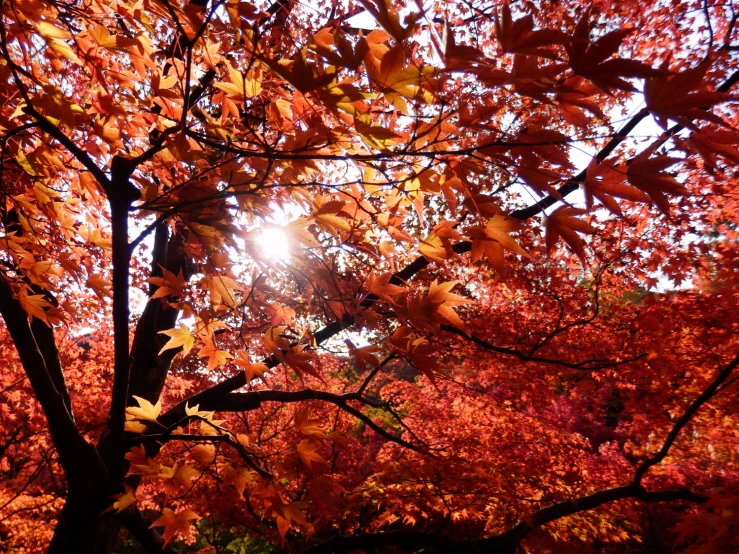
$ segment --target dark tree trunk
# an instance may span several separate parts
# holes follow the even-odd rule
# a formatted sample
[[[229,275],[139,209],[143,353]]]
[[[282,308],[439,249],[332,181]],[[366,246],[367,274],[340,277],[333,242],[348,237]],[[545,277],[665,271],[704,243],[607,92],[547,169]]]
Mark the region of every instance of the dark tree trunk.
[[[102,489],[89,489],[70,494],[62,510],[55,529],[53,538],[48,549],[48,554],[110,554],[119,531],[120,525],[115,519],[101,514],[108,502],[107,496]],[[96,486],[90,482],[91,487]]]

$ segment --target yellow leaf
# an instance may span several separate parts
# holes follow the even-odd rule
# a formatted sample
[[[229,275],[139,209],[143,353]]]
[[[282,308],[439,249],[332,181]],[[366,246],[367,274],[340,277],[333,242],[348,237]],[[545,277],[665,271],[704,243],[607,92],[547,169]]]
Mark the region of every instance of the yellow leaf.
[[[305,218],[300,218],[288,224],[284,229],[289,238],[297,241],[308,247],[320,247],[321,245],[307,228],[311,223],[311,221]]]
[[[209,418],[207,422],[202,420],[200,423],[200,427],[199,434],[209,436],[207,435],[214,436],[220,434],[218,429],[216,428],[226,421],[224,420],[216,420]]]
[[[207,279],[207,284],[210,291],[211,303],[215,306],[223,304],[232,308],[238,306],[238,299],[233,291],[243,291],[243,288],[230,277],[215,275]]]
[[[156,476],[162,479],[172,479],[175,475],[179,466],[179,462],[176,462],[173,467],[163,466],[165,465],[160,466],[158,475]]]
[[[125,421],[124,428],[125,431],[137,434],[142,434],[146,431],[148,427],[144,424],[138,421],[133,420]]]
[[[217,82],[212,85],[233,97],[238,100],[243,101],[245,97],[243,88],[239,86],[232,83],[224,82]]]
[[[49,39],[49,45],[54,52],[60,56],[69,60],[81,66],[83,65],[83,63],[70,46],[61,40],[57,39]]]
[[[169,341],[165,344],[158,354],[161,355],[164,351],[175,348],[182,347],[184,355],[187,355],[194,345],[194,338],[188,328],[182,323],[180,323],[179,328],[176,328],[164,331],[160,331],[160,334],[164,334],[170,337]]]
[[[198,444],[190,450],[190,457],[194,460],[204,465],[207,465],[213,462],[215,458],[215,447],[211,444]]]
[[[442,242],[441,238],[432,232],[427,238],[421,241],[419,249],[422,255],[431,261],[439,263],[444,263],[447,256],[447,251]]]
[[[285,337],[281,336],[287,327],[285,326],[274,326],[268,328],[262,338],[262,342],[267,349],[280,357],[286,349],[287,351],[290,347],[289,341]]]
[[[119,513],[126,509],[127,507],[136,503],[136,497],[133,489],[129,485],[124,485],[125,489],[125,493],[114,495],[112,496],[117,500],[102,513],[106,513],[112,511]]]
[[[133,397],[139,405],[138,407],[126,407],[126,414],[131,416],[131,419],[134,419],[142,421],[150,421],[155,422],[161,411],[161,401],[159,401],[154,405],[146,399],[134,395]]]
[[[211,411],[199,411],[199,405],[195,405],[194,407],[189,407],[189,403],[186,403],[185,412],[188,417],[201,417],[206,419],[211,420],[215,413]]]
[[[52,24],[46,21],[40,21],[37,23],[37,27],[41,35],[47,38],[66,39],[72,38],[71,33]]]

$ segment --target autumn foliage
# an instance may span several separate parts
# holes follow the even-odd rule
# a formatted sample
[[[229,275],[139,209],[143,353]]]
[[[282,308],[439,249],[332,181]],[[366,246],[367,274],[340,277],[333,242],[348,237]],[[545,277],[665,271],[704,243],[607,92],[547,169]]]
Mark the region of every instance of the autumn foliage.
[[[728,553],[739,549],[739,170],[739,95],[739,10],[729,2],[679,1],[327,2],[207,0],[4,0],[0,5],[0,315],[0,550],[25,553],[196,552],[651,552]]]

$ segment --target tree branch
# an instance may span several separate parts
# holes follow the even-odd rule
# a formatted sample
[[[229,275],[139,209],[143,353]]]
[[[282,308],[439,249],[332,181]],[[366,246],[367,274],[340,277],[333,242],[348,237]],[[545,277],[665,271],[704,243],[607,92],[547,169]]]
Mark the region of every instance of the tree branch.
[[[64,396],[56,387],[49,373],[44,357],[40,351],[26,314],[20,303],[14,296],[11,287],[0,277],[0,311],[20,358],[22,366],[28,377],[35,394],[46,416],[51,437],[59,454],[59,460],[71,483],[82,477],[89,478],[103,475],[106,471],[93,446],[87,442],[77,428],[67,407]]]
[[[556,365],[582,371],[597,371],[633,362],[647,356],[647,353],[643,353],[629,359],[613,362],[606,360],[588,360],[581,362],[570,362],[529,355],[513,348],[501,347],[479,338],[478,338],[452,326],[444,324],[439,327],[443,330],[456,335],[473,343],[483,349],[513,356],[525,362],[536,362],[545,364]]]
[[[666,438],[661,449],[653,456],[646,460],[636,471],[633,482],[635,484],[639,484],[644,476],[650,468],[660,463],[667,455],[669,450],[679,434],[700,408],[716,394],[723,382],[727,380],[732,373],[739,365],[739,354],[732,361],[723,368],[720,369],[717,375],[711,383],[689,406],[682,415],[675,423]]]
[[[367,416],[357,409],[349,405],[349,401],[355,401],[369,406],[378,407],[377,403],[372,402],[355,393],[350,393],[339,395],[317,390],[307,389],[299,391],[291,392],[287,391],[267,390],[252,391],[243,393],[231,393],[220,399],[216,405],[201,404],[200,409],[206,411],[232,412],[237,411],[251,411],[259,408],[263,402],[269,402],[290,403],[311,400],[319,400],[333,404],[363,422],[375,432],[386,439],[404,447],[422,454],[432,456],[424,447],[416,445],[396,436],[374,423],[371,418]]]

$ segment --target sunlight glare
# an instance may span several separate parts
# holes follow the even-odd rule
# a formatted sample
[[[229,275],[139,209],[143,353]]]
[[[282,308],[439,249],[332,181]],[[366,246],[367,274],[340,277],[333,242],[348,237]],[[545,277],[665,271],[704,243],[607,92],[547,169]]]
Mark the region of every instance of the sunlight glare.
[[[261,249],[264,255],[269,258],[283,260],[289,259],[290,255],[289,241],[285,232],[280,227],[267,227],[261,231],[258,241]]]

